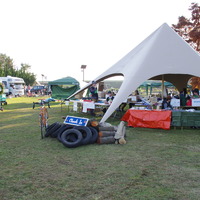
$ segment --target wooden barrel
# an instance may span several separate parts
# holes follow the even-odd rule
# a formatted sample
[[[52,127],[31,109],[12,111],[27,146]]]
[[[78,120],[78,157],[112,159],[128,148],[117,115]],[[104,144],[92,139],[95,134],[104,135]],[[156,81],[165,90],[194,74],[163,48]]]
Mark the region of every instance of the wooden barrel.
[[[99,125],[98,121],[94,120],[89,120],[88,125],[86,125],[94,128],[98,131],[99,131]]]
[[[111,136],[115,136],[115,133],[117,132],[113,131],[99,131],[99,137],[106,137]]]
[[[116,129],[114,126],[102,127],[100,125],[99,130],[102,131],[115,131]]]
[[[115,138],[112,136],[108,136],[110,137],[99,137],[97,141],[98,144],[114,144],[115,142]]]

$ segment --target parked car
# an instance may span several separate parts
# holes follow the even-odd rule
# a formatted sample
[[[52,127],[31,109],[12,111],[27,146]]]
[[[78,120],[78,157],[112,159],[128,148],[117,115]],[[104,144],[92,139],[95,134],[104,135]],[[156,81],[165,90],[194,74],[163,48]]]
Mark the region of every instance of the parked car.
[[[33,87],[30,91],[31,93],[40,94],[46,94],[46,87],[43,85],[39,85],[41,86],[33,86]]]

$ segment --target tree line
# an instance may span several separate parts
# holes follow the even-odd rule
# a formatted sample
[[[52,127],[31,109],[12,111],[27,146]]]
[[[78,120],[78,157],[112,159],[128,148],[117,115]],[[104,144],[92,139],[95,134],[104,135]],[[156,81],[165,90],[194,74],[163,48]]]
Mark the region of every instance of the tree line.
[[[172,24],[172,28],[187,42],[198,52],[200,53],[200,6],[197,4],[199,3],[191,3],[188,10],[191,11],[191,17],[189,18],[184,17],[186,16],[180,16],[178,19],[178,23],[176,24]],[[199,90],[200,88],[200,78],[198,77],[192,77],[190,80],[190,84],[192,85],[192,89],[198,88]]]
[[[18,77],[23,78],[27,86],[28,85],[33,85],[35,83],[36,79],[36,75],[34,73],[30,72],[31,68],[31,66],[27,64],[21,64],[21,67],[19,69],[15,66],[14,65],[13,59],[12,59],[8,56],[5,54],[1,54],[0,52],[0,77],[5,77],[9,75],[14,77]]]

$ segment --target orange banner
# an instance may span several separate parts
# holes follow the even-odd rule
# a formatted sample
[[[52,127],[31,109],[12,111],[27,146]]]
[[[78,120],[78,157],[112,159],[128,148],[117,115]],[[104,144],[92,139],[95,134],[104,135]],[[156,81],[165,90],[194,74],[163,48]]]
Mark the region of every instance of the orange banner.
[[[170,110],[133,110],[129,109],[124,115],[121,119],[121,121],[125,121],[128,122],[128,126],[138,127],[151,128],[157,128],[169,130],[170,128],[171,121],[171,117],[172,111]]]

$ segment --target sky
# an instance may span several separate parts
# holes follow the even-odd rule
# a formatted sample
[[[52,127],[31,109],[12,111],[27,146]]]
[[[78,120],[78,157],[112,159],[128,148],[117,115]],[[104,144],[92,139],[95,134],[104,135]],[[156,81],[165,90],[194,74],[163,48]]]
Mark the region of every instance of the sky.
[[[191,17],[191,13],[188,9],[192,2],[200,3],[200,1],[182,0],[5,0],[0,0],[0,5],[1,9],[0,16],[1,25],[0,38],[0,53],[5,54],[12,58],[16,67],[20,69],[21,63],[30,65],[32,73],[36,74],[39,81],[44,80],[50,81],[69,76],[73,77],[79,81],[83,81],[83,73],[81,70],[81,65],[88,65],[84,71],[84,80],[93,80],[102,73],[118,61],[147,37],[164,23],[166,23],[170,26],[177,23],[179,16]]]

